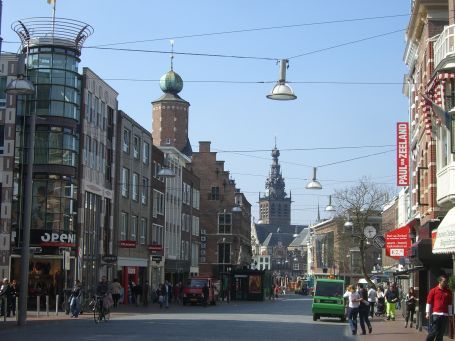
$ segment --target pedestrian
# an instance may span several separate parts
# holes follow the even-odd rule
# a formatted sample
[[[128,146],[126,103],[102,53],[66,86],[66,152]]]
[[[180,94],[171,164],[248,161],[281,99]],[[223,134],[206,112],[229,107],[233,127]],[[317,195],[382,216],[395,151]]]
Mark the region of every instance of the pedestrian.
[[[359,294],[358,293],[352,285],[349,285],[346,292],[343,296],[348,298],[348,316],[349,324],[352,332],[352,336],[357,334],[357,318],[359,311],[359,307],[361,299]]]
[[[372,319],[374,315],[374,310],[377,299],[377,293],[374,287],[375,286],[370,286],[369,290],[368,291],[368,296],[369,310],[369,314]]]
[[[15,316],[16,314],[16,299],[18,296],[18,291],[17,284],[16,280],[12,280],[11,285],[11,305],[10,303],[11,311],[12,315]]]
[[[139,306],[140,302],[142,299],[141,294],[142,296],[142,287],[139,282],[138,284],[134,286],[133,291],[134,299],[136,307],[137,306]]]
[[[362,330],[362,335],[366,334],[365,324],[368,328],[368,330],[371,335],[372,330],[372,326],[369,320],[369,315],[370,309],[368,299],[369,299],[367,290],[364,288],[362,284],[358,284],[358,293],[361,299],[359,307],[359,309],[360,325]]]
[[[73,288],[72,289],[71,294],[69,300],[70,311],[71,313],[71,318],[78,318],[80,311],[81,303],[80,305],[82,294],[81,284],[79,280],[76,280]]]
[[[118,307],[119,300],[120,298],[120,294],[122,287],[117,278],[115,278],[112,283],[111,285],[111,289],[113,300],[113,307],[116,308]]]
[[[397,288],[395,283],[392,283],[385,293],[386,307],[387,320],[388,320],[392,319],[394,322],[395,318],[396,303],[398,300],[399,296]]]
[[[203,289],[202,287],[203,299],[203,303],[204,307],[207,307],[209,296],[209,289],[207,283],[207,281],[204,285]]]
[[[145,282],[142,287],[142,295],[141,293],[142,302],[145,307],[148,306],[149,300],[149,296],[150,286],[148,281],[145,281]]]
[[[11,311],[11,304],[10,306],[11,298],[11,286],[10,286],[8,278],[3,278],[3,283],[0,289],[0,300],[2,301],[2,305],[1,309],[0,316],[5,316],[10,317]]]
[[[171,288],[170,283],[166,280],[163,286],[162,292],[164,300],[164,304],[165,308],[169,308],[169,301],[171,293]]]
[[[377,294],[377,303],[376,316],[380,316],[384,315],[385,311],[385,296],[382,287],[378,287]]]
[[[280,286],[278,285],[276,285],[274,291],[275,289],[275,299],[279,299],[278,298],[280,291]]]
[[[407,295],[405,300],[406,304],[406,311],[405,328],[407,328],[408,324],[409,320],[411,329],[413,326],[413,322],[416,306],[416,302],[415,291],[413,287],[410,287]]]
[[[177,304],[181,303],[179,301],[180,283],[176,283],[173,288],[173,292],[174,300],[175,303]]]
[[[452,316],[452,291],[447,286],[447,277],[443,275],[438,278],[438,285],[431,289],[427,297],[426,312],[426,318],[430,320],[431,324],[429,333],[426,339],[428,341],[442,341],[448,321],[448,316]]]

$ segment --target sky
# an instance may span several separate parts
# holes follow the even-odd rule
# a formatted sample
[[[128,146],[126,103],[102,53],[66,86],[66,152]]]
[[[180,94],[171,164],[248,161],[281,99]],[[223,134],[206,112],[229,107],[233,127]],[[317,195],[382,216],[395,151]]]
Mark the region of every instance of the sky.
[[[189,115],[189,137],[194,151],[198,150],[198,141],[209,141],[219,160],[225,160],[225,167],[252,205],[252,216],[258,219],[258,194],[265,191],[265,182],[272,161],[271,152],[275,142],[281,152],[280,161],[287,193],[292,192],[292,224],[307,224],[315,222],[319,203],[322,218],[330,217],[324,210],[329,197],[335,190],[353,186],[363,177],[396,190],[396,122],[408,120],[407,98],[402,94],[403,75],[407,72],[403,59],[405,45],[405,30],[409,21],[410,1],[321,0],[315,1],[289,0],[276,1],[260,0],[192,0],[157,1],[151,0],[114,1],[110,0],[57,0],[56,16],[86,22],[94,28],[94,33],[86,41],[82,51],[80,67],[89,67],[119,93],[119,107],[150,131],[152,124],[151,102],[161,97],[158,79],[170,69],[170,53],[162,53],[104,50],[95,47],[107,44],[112,48],[160,51],[171,51],[170,39],[174,39],[174,70],[183,78],[184,86],[180,96],[191,103]],[[18,52],[19,39],[11,28],[12,23],[25,17],[52,17],[52,6],[45,0],[3,0],[1,31],[3,52]],[[278,78],[279,70],[276,60],[290,58],[287,79],[298,98],[293,101],[273,101],[266,98]],[[317,176],[323,187],[320,191],[304,189],[312,174],[312,167],[318,167]],[[234,56],[233,57],[196,56],[182,53]]]

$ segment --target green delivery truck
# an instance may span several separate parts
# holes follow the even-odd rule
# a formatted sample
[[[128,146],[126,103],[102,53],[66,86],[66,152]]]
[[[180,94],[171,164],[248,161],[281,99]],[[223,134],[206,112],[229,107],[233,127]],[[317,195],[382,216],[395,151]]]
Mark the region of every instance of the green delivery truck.
[[[321,317],[339,317],[343,323],[346,319],[345,314],[345,308],[343,295],[344,291],[344,281],[336,279],[317,279],[316,282],[313,298],[312,308],[313,320],[315,321]]]

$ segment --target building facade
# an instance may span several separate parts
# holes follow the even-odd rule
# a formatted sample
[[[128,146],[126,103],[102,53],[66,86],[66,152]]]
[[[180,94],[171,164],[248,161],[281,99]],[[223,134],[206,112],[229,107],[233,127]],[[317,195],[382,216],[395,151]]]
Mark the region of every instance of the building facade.
[[[89,68],[83,68],[80,146],[81,154],[79,166],[78,223],[79,266],[78,279],[84,282],[85,291],[94,292],[101,275],[107,275],[109,279],[113,279],[115,262],[114,251],[114,210],[116,173],[115,175],[116,161],[116,145],[117,133],[116,129],[118,104],[117,99],[118,93]]]
[[[220,278],[226,273],[233,269],[246,267],[251,264],[251,206],[239,189],[236,188],[235,181],[230,178],[229,172],[224,169],[224,161],[216,160],[216,152],[210,151],[210,142],[199,142],[199,151],[193,153],[191,166],[195,174],[199,177],[201,198],[200,203],[200,221],[201,235],[199,265],[200,273]]]
[[[32,18],[14,23],[12,27],[18,34],[22,43],[21,57],[25,57],[25,73],[34,85],[36,94],[28,96],[18,96],[16,102],[16,137],[13,192],[12,243],[14,250],[11,262],[11,277],[18,278],[19,273],[24,200],[23,194],[27,155],[26,146],[30,138],[34,139],[33,189],[30,244],[33,252],[30,260],[29,295],[61,293],[77,276],[78,267],[76,259],[78,234],[77,227],[78,212],[77,197],[79,182],[78,166],[80,158],[79,147],[81,107],[81,76],[78,70],[82,45],[93,30],[91,26],[80,22],[67,19],[59,19],[54,22],[47,18],[41,18],[37,21]],[[36,115],[35,134],[30,137],[31,115]]]
[[[14,163],[15,150],[16,114],[15,108],[16,106],[15,97],[5,94],[6,85],[17,75],[18,67],[18,55],[1,53],[0,62],[0,171],[0,262],[0,274],[2,278],[9,277],[10,269],[9,270],[11,251],[11,242],[12,236],[15,240],[15,235],[12,235],[12,211]],[[14,230],[15,234],[18,231]]]
[[[115,203],[114,225],[117,229],[114,235],[114,243],[117,250],[117,270],[115,276],[120,282],[125,291],[124,298],[124,303],[128,303],[128,299],[131,294],[131,283],[143,285],[146,281],[151,282],[152,265],[150,260],[149,249],[150,241],[153,235],[152,226],[152,199],[151,180],[153,163],[151,157],[152,138],[150,132],[146,130],[124,112],[119,109],[117,119],[117,131],[116,162],[116,176],[118,180],[115,185],[117,196]]]

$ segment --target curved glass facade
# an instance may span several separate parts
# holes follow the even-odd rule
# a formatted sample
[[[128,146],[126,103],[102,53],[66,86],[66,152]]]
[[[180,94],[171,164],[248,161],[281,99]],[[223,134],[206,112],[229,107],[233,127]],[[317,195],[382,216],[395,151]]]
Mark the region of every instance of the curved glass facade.
[[[57,231],[74,231],[76,227],[75,215],[77,210],[77,172],[79,156],[79,124],[81,101],[81,77],[78,73],[79,58],[73,50],[59,47],[39,46],[30,49],[27,64],[27,75],[35,87],[35,95],[17,97],[17,105],[16,146],[15,160],[16,166],[14,204],[20,211],[23,193],[19,190],[22,186],[23,177],[27,158],[26,151],[27,141],[29,137],[26,116],[36,115],[32,210],[32,230]],[[55,165],[59,168],[48,167]]]
[[[75,55],[74,51],[62,48],[52,47],[36,47],[30,49],[27,65],[28,69],[28,78],[32,81],[36,88],[36,92],[34,96],[30,96],[25,102],[24,98],[18,100],[18,113],[29,115],[33,113],[38,115],[67,117],[79,121],[80,114],[81,90],[81,77],[78,73],[79,58]]]

